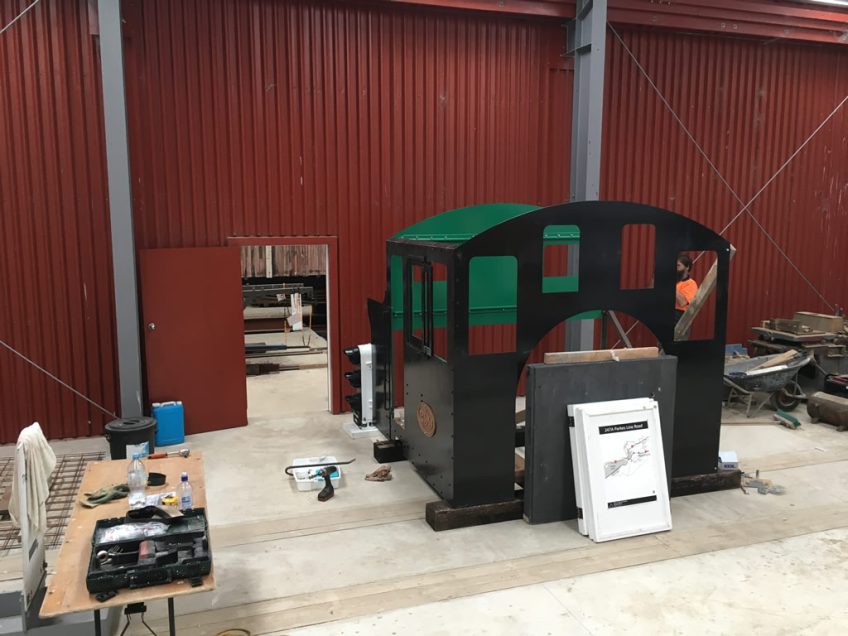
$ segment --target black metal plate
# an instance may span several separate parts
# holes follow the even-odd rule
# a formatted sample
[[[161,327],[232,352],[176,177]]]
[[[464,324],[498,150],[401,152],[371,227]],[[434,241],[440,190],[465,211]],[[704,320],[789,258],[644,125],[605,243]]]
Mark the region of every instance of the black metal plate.
[[[536,364],[528,366],[525,465],[525,517],[531,523],[542,523],[576,518],[575,491],[568,427],[567,405],[612,400],[652,397],[658,401],[667,476],[670,482],[674,426],[675,391],[677,362],[671,355],[652,359],[561,364]]]

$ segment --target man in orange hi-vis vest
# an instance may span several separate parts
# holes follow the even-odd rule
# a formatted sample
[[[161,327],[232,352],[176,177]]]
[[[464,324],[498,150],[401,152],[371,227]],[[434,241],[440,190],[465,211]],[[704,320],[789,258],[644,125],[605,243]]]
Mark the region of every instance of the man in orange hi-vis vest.
[[[680,319],[697,293],[698,285],[690,276],[692,265],[692,261],[690,257],[682,254],[678,257],[676,266],[678,275],[678,281],[676,284],[676,302],[675,306],[676,322]]]

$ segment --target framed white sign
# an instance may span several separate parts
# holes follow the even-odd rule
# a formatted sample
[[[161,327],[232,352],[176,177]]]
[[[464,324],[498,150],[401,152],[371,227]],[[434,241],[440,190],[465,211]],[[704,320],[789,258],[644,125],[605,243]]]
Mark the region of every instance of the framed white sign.
[[[582,461],[577,457],[578,449],[584,445],[578,445],[574,426],[569,426],[569,433],[570,445],[572,453],[572,460],[573,478],[575,486],[575,501],[577,509],[577,520],[579,533],[585,536],[589,534],[586,523],[583,507],[583,486],[587,478],[585,475],[581,475],[580,470],[581,464],[585,469],[585,455]],[[573,407],[568,405],[568,411],[569,417],[573,418]]]
[[[577,489],[586,529],[590,537],[597,542],[668,530],[672,527],[658,407],[657,402],[649,398],[634,399],[573,405],[574,433],[573,456],[576,460]]]

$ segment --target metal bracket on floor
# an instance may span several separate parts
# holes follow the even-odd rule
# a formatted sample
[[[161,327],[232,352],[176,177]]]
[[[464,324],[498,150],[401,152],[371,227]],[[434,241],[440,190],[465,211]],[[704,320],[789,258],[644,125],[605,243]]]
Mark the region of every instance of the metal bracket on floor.
[[[352,422],[348,422],[342,425],[342,429],[351,439],[370,438],[382,436],[382,434],[376,427],[371,425],[367,426],[359,426]]]

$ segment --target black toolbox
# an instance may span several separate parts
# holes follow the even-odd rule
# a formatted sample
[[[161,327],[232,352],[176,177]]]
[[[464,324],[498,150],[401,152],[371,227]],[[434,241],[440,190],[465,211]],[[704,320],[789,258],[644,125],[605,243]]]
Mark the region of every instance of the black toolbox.
[[[182,516],[172,517],[157,507],[147,507],[129,512],[127,517],[100,520],[96,522],[86,583],[89,593],[116,591],[122,588],[139,588],[168,583],[180,579],[193,579],[207,575],[211,570],[211,555],[208,537],[208,523],[204,508],[191,509],[183,512]]]

